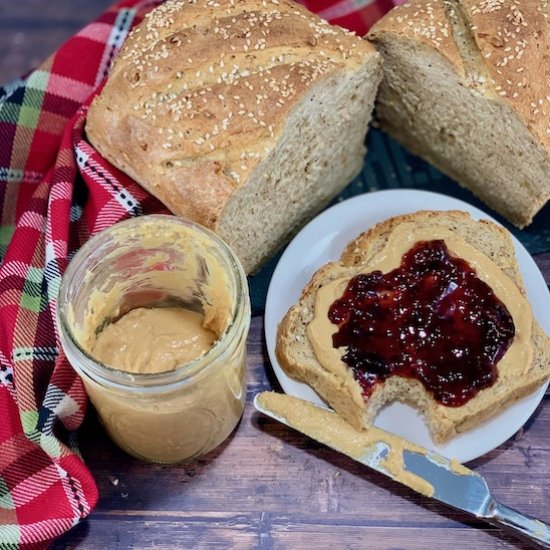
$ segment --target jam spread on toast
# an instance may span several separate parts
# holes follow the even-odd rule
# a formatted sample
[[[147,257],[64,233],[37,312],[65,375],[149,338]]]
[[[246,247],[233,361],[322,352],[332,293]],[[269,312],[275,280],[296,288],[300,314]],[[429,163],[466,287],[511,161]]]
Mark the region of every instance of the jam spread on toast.
[[[477,277],[475,270],[463,259],[451,256],[444,240],[420,241],[404,255],[399,267],[385,274],[380,271],[357,275],[350,280],[343,295],[330,306],[328,314],[330,322],[339,326],[333,337],[333,347],[345,347],[343,360],[352,370],[366,398],[370,395],[375,385],[391,376],[398,376],[419,380],[438,402],[447,406],[462,406],[482,389],[490,386],[498,379],[497,364],[513,341],[515,333],[514,322],[507,308],[495,295],[490,286]]]

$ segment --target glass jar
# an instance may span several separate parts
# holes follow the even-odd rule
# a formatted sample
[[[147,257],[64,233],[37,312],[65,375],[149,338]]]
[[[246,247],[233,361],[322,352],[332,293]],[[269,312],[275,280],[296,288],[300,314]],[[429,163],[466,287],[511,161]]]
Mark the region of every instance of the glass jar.
[[[57,321],[62,347],[69,361],[80,376],[103,424],[113,440],[129,454],[149,461],[171,463],[190,459],[206,453],[226,439],[242,416],[246,394],[246,341],[251,317],[247,281],[241,264],[229,247],[212,232],[194,223],[171,216],[144,216],[119,223],[89,240],[72,259],[62,280],[57,309]],[[218,338],[201,357],[168,371],[153,373],[134,373],[116,369],[97,361],[91,354],[92,344],[103,328],[136,307],[185,307],[203,314]]]

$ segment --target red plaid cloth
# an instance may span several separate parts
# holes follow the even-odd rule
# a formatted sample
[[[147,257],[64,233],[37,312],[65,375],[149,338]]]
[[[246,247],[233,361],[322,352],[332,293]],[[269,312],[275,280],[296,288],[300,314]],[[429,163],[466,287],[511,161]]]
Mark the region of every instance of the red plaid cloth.
[[[104,161],[82,137],[87,105],[106,75],[112,60],[133,25],[140,21],[144,13],[159,3],[151,0],[126,0],[119,3],[73,37],[39,68],[22,81],[16,81],[0,89],[0,407],[3,421],[0,426],[0,549],[40,548],[88,515],[97,502],[98,492],[94,481],[79,455],[74,435],[85,416],[86,397],[82,384],[62,354],[55,325],[56,299],[61,277],[72,254],[91,235],[125,218],[164,210],[160,204],[126,176]],[[305,0],[304,4],[326,18],[363,34],[376,19],[393,6],[391,0]]]

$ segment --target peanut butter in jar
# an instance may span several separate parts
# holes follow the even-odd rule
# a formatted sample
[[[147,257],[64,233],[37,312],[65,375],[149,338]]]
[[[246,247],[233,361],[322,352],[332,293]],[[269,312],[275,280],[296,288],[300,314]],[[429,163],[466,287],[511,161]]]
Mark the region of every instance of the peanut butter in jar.
[[[216,235],[195,224],[170,216],[147,216],[123,222],[103,232],[86,244],[73,259],[63,279],[58,306],[58,322],[62,344],[67,357],[80,376],[103,424],[114,441],[128,453],[149,461],[169,463],[192,459],[209,451],[226,439],[242,416],[246,392],[246,342],[250,321],[250,307],[246,278],[239,262],[231,251]]]

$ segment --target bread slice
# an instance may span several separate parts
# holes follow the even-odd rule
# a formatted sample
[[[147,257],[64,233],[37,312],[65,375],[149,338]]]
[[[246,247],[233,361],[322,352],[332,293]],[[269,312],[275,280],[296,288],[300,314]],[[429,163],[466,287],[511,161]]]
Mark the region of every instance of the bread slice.
[[[478,196],[491,207],[520,227],[530,224],[534,216],[550,200],[550,4],[544,0],[506,0],[475,2],[468,0],[410,0],[405,4],[395,8],[375,25],[367,37],[384,56],[384,77],[376,102],[381,128],[414,153],[422,157]]]
[[[499,372],[496,382],[478,393],[463,405],[456,407],[443,405],[435,400],[420,382],[414,379],[392,376],[377,384],[367,401],[363,398],[360,386],[349,367],[342,362],[327,369],[318,361],[308,335],[308,326],[313,322],[316,299],[319,289],[337,279],[350,278],[362,272],[368,272],[368,263],[383,249],[394,230],[403,224],[412,223],[418,228],[426,228],[436,233],[439,229],[450,232],[489,258],[517,287],[523,295],[525,291],[517,264],[512,240],[506,230],[487,220],[474,221],[465,213],[457,211],[439,212],[424,211],[390,219],[365,232],[347,246],[339,261],[325,265],[317,272],[302,293],[298,303],[289,310],[278,328],[276,354],[281,367],[291,376],[310,385],[346,420],[356,428],[369,427],[379,411],[386,403],[397,400],[413,405],[423,413],[433,439],[438,442],[443,442],[463,431],[470,429],[532,391],[550,377],[550,340],[531,315],[526,323],[531,330],[533,357],[529,365],[517,365],[517,370]]]
[[[93,145],[106,158],[162,201],[173,213],[184,216],[215,230],[235,250],[247,272],[253,272],[298,229],[346,186],[361,169],[365,153],[364,140],[381,76],[381,57],[372,45],[342,28],[332,26],[292,1],[167,0],[147,17],[131,34],[118,56],[103,91],[93,102],[87,115],[86,134]]]

